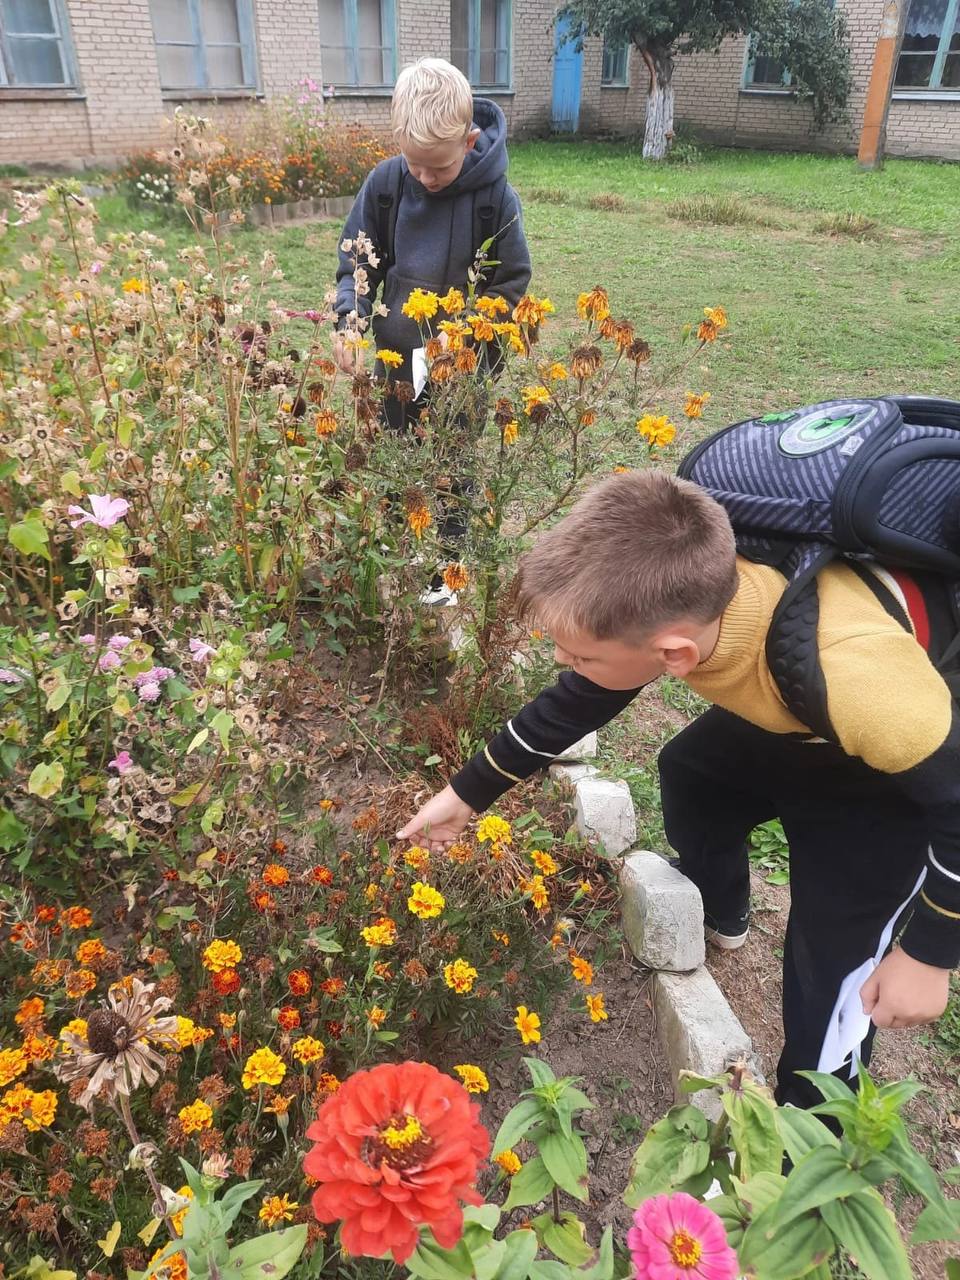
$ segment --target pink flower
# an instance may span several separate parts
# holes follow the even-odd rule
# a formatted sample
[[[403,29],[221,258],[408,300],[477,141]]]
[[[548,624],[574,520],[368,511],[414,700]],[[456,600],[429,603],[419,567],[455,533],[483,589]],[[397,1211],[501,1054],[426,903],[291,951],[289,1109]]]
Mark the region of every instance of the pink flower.
[[[141,702],[154,702],[160,697],[161,689],[159,684],[155,682],[148,682],[140,685],[138,689],[138,697]]]
[[[98,661],[98,666],[101,672],[106,672],[120,666],[122,661],[118,653],[112,650],[108,650],[101,655]]]
[[[92,633],[86,633],[77,637],[77,642],[86,646],[91,647],[96,646],[96,636]]]
[[[122,775],[133,766],[133,761],[131,755],[125,750],[119,752],[115,758],[109,762],[108,768],[116,769],[117,773]]]
[[[205,662],[216,652],[215,648],[198,638],[194,637],[189,640],[189,649],[192,657],[195,663],[200,663]]]
[[[22,682],[22,677],[12,670],[5,668],[0,668],[0,683],[11,684],[17,684]]]
[[[78,505],[69,505],[67,513],[78,517],[70,522],[74,529],[83,524],[92,523],[101,528],[111,528],[126,515],[129,508],[128,502],[120,498],[112,498],[108,495],[100,495],[90,494],[92,514]]]
[[[722,1222],[712,1210],[686,1193],[660,1195],[647,1200],[634,1212],[634,1224],[627,1236],[637,1280],[735,1280],[739,1273],[737,1256],[728,1243]]]
[[[108,641],[108,648],[113,651],[121,651],[133,642],[130,637],[119,634],[110,637]]]
[[[103,262],[95,259],[91,264],[89,270],[92,275],[97,276],[103,269]]]
[[[155,666],[148,671],[140,673],[134,677],[134,682],[137,687],[141,688],[147,685],[159,685],[159,683],[171,677],[174,673],[172,669],[165,667],[159,667]]]

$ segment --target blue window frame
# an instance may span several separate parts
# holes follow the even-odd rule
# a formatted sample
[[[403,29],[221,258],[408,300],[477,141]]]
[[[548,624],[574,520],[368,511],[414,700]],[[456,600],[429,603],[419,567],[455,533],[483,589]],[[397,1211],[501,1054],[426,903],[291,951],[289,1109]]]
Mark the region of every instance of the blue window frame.
[[[396,22],[394,0],[320,0],[319,7],[323,79],[337,87],[354,88],[392,86],[396,77]]]
[[[505,89],[510,87],[512,21],[511,0],[451,0],[451,62],[463,72],[474,87],[492,89]]]
[[[69,88],[76,83],[65,14],[60,0],[0,0],[0,87]]]
[[[960,0],[912,0],[907,16],[904,35],[896,71],[895,84],[897,89],[960,91]]]
[[[622,87],[628,85],[628,70],[629,44],[609,46],[605,44],[603,50],[601,81],[601,85],[607,87]]]
[[[149,0],[160,78],[161,88],[166,91],[254,90],[258,86],[253,21],[252,0]]]

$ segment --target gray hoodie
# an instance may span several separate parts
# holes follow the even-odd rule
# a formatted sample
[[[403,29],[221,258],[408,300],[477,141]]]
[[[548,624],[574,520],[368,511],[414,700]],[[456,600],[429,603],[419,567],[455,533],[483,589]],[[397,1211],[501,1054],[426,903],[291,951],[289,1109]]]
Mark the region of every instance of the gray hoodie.
[[[360,229],[370,237],[381,260],[378,269],[367,268],[371,293],[356,299],[351,255],[340,250],[336,312],[343,319],[355,308],[362,317],[370,315],[379,290],[390,314],[373,319],[377,347],[396,350],[405,356],[404,367],[396,372],[397,377],[410,379],[410,352],[423,343],[417,325],[400,313],[409,292],[418,287],[443,294],[450,287],[465,289],[468,271],[480,246],[473,243],[476,224],[475,205],[499,201],[493,215],[492,232],[497,236],[489,256],[500,264],[487,269],[481,292],[503,296],[512,308],[525,291],[531,275],[530,256],[524,235],[519,198],[504,178],[507,169],[506,124],[501,108],[487,99],[474,99],[474,122],[481,131],[474,148],[466,154],[463,169],[455,181],[435,194],[427,191],[409,171],[403,157],[395,156],[378,164],[367,177],[344,227],[344,238],[353,238]],[[386,224],[380,201],[400,191],[395,211],[394,261],[384,260],[385,246],[378,243],[378,227]]]

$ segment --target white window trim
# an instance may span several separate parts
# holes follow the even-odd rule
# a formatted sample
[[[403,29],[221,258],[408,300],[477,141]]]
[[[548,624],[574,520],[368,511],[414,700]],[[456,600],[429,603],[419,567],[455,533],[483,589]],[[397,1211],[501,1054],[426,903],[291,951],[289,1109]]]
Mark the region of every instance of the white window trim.
[[[161,96],[184,98],[257,95],[260,91],[259,71],[252,0],[235,0],[239,35],[239,47],[245,84],[226,86],[210,86],[209,75],[200,12],[201,0],[187,0],[188,12],[193,38],[189,44],[183,41],[157,40],[154,27],[154,47],[179,47],[192,49],[196,83],[188,86],[166,86],[161,83]]]
[[[960,92],[950,85],[945,89],[941,87],[944,68],[956,28],[957,18],[960,11],[960,0],[947,0],[943,25],[938,41],[930,76],[930,80],[937,79],[938,84],[918,85],[914,86],[904,85],[894,92],[895,97],[899,92],[912,96],[917,93],[927,93],[938,96],[943,93],[947,94]],[[898,70],[901,58],[907,58],[923,56],[920,51],[903,50],[902,46],[898,54],[897,65]]]
[[[622,89],[629,88],[630,84],[631,58],[632,44],[626,43],[626,55],[624,61],[624,70],[623,79],[609,80],[603,80],[603,57],[604,51],[601,49],[601,88],[606,89]]]
[[[779,85],[762,83],[756,84],[748,77],[756,59],[751,55],[752,36],[748,35],[745,42],[740,91],[744,93],[752,93],[771,96],[794,96],[794,90],[790,87],[789,72],[785,72],[785,81]]]
[[[9,37],[4,30],[2,7],[0,5],[0,91],[43,93],[74,96],[78,88],[76,64],[70,30],[64,0],[49,0],[50,9],[56,33],[42,37],[58,43],[64,78],[63,82],[44,84],[16,82],[10,78],[13,62],[8,43]]]
[[[396,80],[398,51],[397,6],[394,0],[380,0],[381,31],[390,33],[390,45],[384,44],[380,47],[391,52],[391,65],[389,78],[380,82],[364,83],[359,78],[359,67],[357,21],[357,0],[338,0],[342,7],[344,34],[347,42],[343,45],[334,45],[324,40],[321,25],[321,58],[324,49],[342,50],[352,58],[357,77],[356,81],[341,82],[336,80],[331,81],[336,89],[347,94],[362,95],[372,95],[392,94],[392,87]]]

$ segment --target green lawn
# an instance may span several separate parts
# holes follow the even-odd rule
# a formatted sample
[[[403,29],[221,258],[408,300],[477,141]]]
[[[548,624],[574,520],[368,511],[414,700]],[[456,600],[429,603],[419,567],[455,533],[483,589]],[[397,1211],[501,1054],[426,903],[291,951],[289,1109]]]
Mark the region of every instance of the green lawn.
[[[629,318],[660,349],[706,304],[723,303],[731,317],[727,344],[686,379],[713,391],[707,426],[775,406],[841,395],[914,391],[960,396],[960,297],[960,167],[894,160],[878,173],[861,173],[852,158],[710,150],[693,165],[644,165],[636,148],[612,143],[530,142],[512,148],[511,175],[524,200],[526,226],[535,265],[534,288],[568,310],[577,292],[601,281],[609,288],[615,314]],[[327,223],[242,233],[251,250],[272,246],[287,274],[286,295],[291,304],[317,305],[332,278],[338,228]],[[873,223],[866,238],[829,234],[817,225],[831,215],[857,215]],[[101,214],[112,227],[130,227],[132,213],[120,196],[101,199]],[[729,225],[677,216],[677,202],[720,208]],[[189,233],[148,213],[143,222],[175,245],[188,242]],[[590,207],[598,196],[613,208]]]

